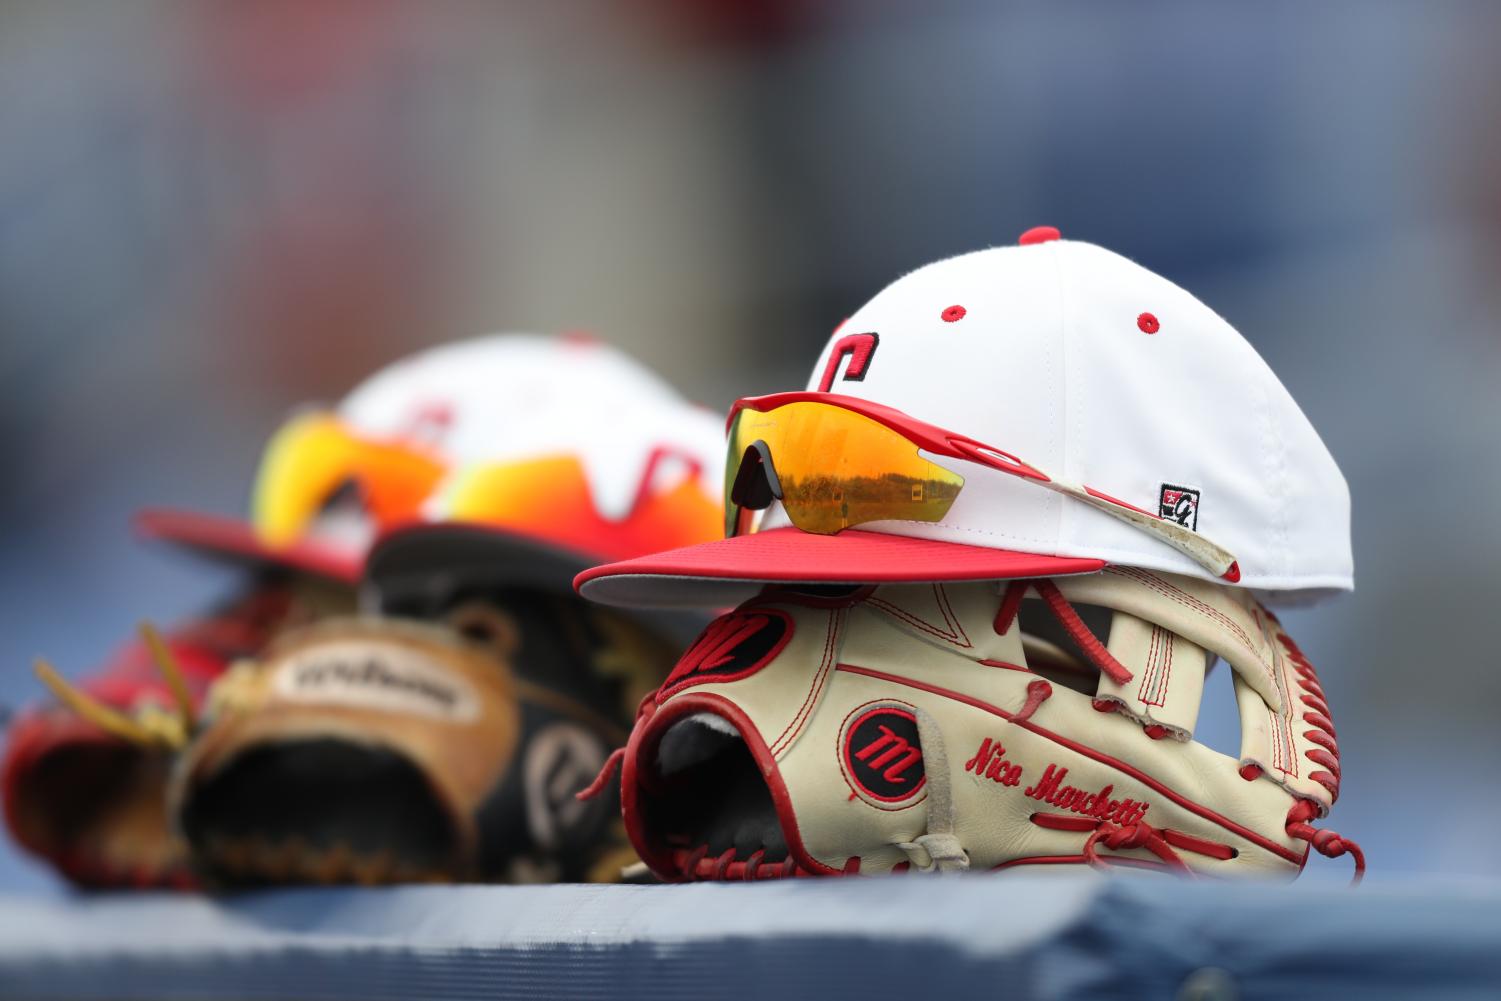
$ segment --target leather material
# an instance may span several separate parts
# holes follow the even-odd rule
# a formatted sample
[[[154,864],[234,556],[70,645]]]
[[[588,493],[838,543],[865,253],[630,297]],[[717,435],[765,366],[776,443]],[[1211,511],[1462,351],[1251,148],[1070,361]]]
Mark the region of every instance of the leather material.
[[[168,747],[128,742],[61,705],[47,704],[30,709],[10,727],[0,767],[6,822],[19,844],[49,862],[72,882],[85,887],[183,887],[193,882],[185,846],[170,828],[162,805],[172,754]],[[195,707],[232,660],[257,654],[278,631],[325,615],[348,612],[354,605],[353,589],[334,581],[273,571],[247,577],[240,592],[221,608],[177,625],[163,639],[183,673],[188,693]],[[91,700],[132,717],[173,713],[173,694],[145,644],[138,640],[123,645],[105,667],[77,685]]]
[[[177,766],[168,805],[204,874],[221,883],[615,880],[630,856],[610,797],[586,804],[574,798],[626,734],[630,710],[658,679],[670,656],[661,640],[633,622],[570,598],[519,592],[466,602],[427,622],[373,616],[332,620],[284,635],[259,658],[236,665],[210,692],[207,722]]]
[[[1246,591],[1163,573],[1111,567],[1101,574],[1053,580],[1069,605],[1111,620],[1099,640],[1131,678],[1112,681],[1083,652],[1032,636],[1029,624],[1048,621],[1050,611],[1032,592],[1003,634],[995,628],[1006,584],[891,585],[859,589],[840,599],[775,589],[737,609],[724,623],[783,620],[790,634],[766,662],[722,682],[703,664],[738,657],[727,638],[709,659],[701,642],[637,724],[626,772],[642,789],[626,796],[628,825],[640,853],[665,878],[684,878],[663,847],[664,788],[654,773],[664,731],[696,722],[673,704],[685,700],[699,717],[712,713],[738,729],[774,790],[785,786],[786,806],[779,813],[791,854],[802,871],[880,873],[909,868],[992,869],[1020,864],[1098,864],[1190,869],[1215,875],[1295,877],[1306,859],[1308,840],[1290,833],[1290,812],[1300,801],[1321,817],[1333,803],[1332,789],[1310,778],[1320,746],[1303,735],[1298,666],[1279,626]],[[1191,739],[1211,653],[1229,665],[1246,730],[1240,757],[1227,756]]]

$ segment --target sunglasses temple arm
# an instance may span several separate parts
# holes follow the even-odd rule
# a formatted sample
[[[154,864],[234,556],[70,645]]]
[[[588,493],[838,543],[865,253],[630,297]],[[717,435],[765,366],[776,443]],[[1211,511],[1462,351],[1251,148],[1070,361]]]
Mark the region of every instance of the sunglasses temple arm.
[[[951,435],[942,443],[947,447],[936,454],[953,454],[1020,478],[1032,481],[1077,500],[1158,538],[1218,577],[1232,583],[1240,581],[1240,571],[1235,557],[1227,550],[1194,531],[1085,486],[1058,479],[1013,455],[974,440]]]
[[[1156,537],[1220,578],[1232,583],[1239,581],[1240,571],[1235,557],[1227,550],[1201,535],[1173,521],[1159,517],[1079,484],[1049,478],[1042,483],[1049,488],[1073,498]]]
[[[751,508],[738,504],[734,504],[735,513],[734,519],[730,524],[731,529],[727,537],[732,538],[742,535],[749,534],[754,531],[761,510]]]

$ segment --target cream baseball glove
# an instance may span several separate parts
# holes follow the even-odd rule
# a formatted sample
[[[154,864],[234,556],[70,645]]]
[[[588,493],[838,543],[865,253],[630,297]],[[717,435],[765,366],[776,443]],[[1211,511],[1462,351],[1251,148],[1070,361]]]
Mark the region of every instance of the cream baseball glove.
[[[666,879],[734,879],[1067,865],[1122,866],[1216,876],[1296,877],[1312,848],[1329,857],[1350,853],[1359,876],[1365,863],[1357,845],[1311,823],[1326,814],[1338,795],[1340,767],[1331,714],[1315,671],[1275,618],[1243,590],[1128,567],[1110,567],[1095,575],[995,583],[772,589],[710,625],[657,692],[643,703],[627,746],[611,758],[597,786],[622,762],[622,809],[634,847],[654,872]],[[1220,660],[1232,673],[1242,732],[1238,756],[1225,755],[1193,739],[1207,672]]]

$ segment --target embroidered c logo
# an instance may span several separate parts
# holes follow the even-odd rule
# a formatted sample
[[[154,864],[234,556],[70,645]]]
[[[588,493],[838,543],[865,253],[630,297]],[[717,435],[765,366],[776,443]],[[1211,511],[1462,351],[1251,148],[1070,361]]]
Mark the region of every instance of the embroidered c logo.
[[[873,332],[846,335],[835,343],[819,384],[819,392],[830,392],[841,362],[847,355],[850,359],[843,378],[847,381],[863,381],[879,342],[879,335]]]

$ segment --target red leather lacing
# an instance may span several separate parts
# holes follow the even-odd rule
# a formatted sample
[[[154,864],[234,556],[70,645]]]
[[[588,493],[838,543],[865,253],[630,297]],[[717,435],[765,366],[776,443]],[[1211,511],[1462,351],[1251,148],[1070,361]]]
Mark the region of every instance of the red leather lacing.
[[[1314,728],[1304,732],[1304,738],[1319,746],[1304,751],[1304,756],[1319,767],[1307,776],[1329,790],[1332,802],[1338,800],[1340,768],[1336,738],[1330,710],[1316,672],[1311,663],[1288,635],[1279,630],[1278,638],[1295,670],[1297,683],[1302,690],[1299,700],[1307,709],[1301,713],[1301,720]]]
[[[1022,598],[1029,586],[1035,589],[1058,621],[1098,670],[1122,686],[1132,680],[1133,675],[1100,641],[1082,620],[1072,606],[1051,581],[1045,580],[1026,581],[1019,580],[1010,582],[1005,591],[994,621],[995,632],[1002,635],[1008,632],[1016,617]],[[1154,741],[1170,737],[1170,729],[1156,724],[1142,724],[1145,734]],[[1099,712],[1110,713],[1118,710],[1118,704],[1109,699],[1091,699],[1092,707]]]
[[[613,750],[602,765],[599,772],[589,786],[575,794],[575,799],[581,802],[591,800],[601,794],[608,785],[623,762],[627,748],[623,746]],[[660,691],[658,688],[646,694],[638,705],[634,723],[638,725],[643,718],[651,716],[656,711],[656,699]]]
[[[1022,706],[1012,717],[1011,722],[1016,723],[1029,719],[1041,705],[1045,701],[1054,693],[1051,684],[1045,680],[1039,679],[1029,683],[1026,690],[1027,696]]]
[[[1196,875],[1177,852],[1185,851],[1221,860],[1233,859],[1237,852],[1230,846],[1166,828],[1156,828],[1144,821],[1124,826],[1094,818],[1034,812],[1029,819],[1038,826],[1055,830],[1089,832],[1081,853],[1086,861],[1095,868],[1108,869],[1110,864],[1097,853],[1100,846],[1113,850],[1145,849],[1158,857],[1167,868],[1192,878]]]
[[[1054,584],[1048,580],[1033,581],[1033,586],[1074,641],[1099,670],[1118,684],[1124,685],[1133,679],[1133,674],[1113,656],[1083,622],[1071,605]]]
[[[589,786],[575,794],[575,799],[582,802],[591,800],[601,794],[607,787],[622,763],[626,752],[626,747],[620,747],[612,751],[603,764],[599,772]]]
[[[1335,731],[1326,697],[1314,667],[1292,639],[1279,629],[1278,638],[1295,670],[1297,683],[1302,691],[1298,699],[1307,709],[1299,715],[1301,720],[1313,728],[1303,732],[1303,737],[1316,746],[1305,751],[1304,757],[1319,767],[1309,773],[1308,778],[1329,790],[1332,802],[1338,800],[1341,769]],[[1355,871],[1352,883],[1360,883],[1365,871],[1364,853],[1357,843],[1330,830],[1314,827],[1310,822],[1318,815],[1319,806],[1310,799],[1298,799],[1289,811],[1286,821],[1286,831],[1289,836],[1306,842],[1325,857],[1334,858],[1349,854],[1354,861]],[[1263,771],[1253,763],[1241,768],[1241,775],[1248,780],[1258,778]],[[1273,622],[1278,621],[1270,613],[1266,613]]]
[[[1007,586],[993,622],[994,631],[999,635],[1004,635],[1008,633],[1014,621],[1027,588],[1027,582],[1020,580],[1013,580]]]
[[[1317,815],[1318,807],[1312,800],[1300,799],[1294,805],[1287,815],[1286,831],[1289,836],[1309,843],[1314,850],[1331,859],[1347,854],[1352,857],[1355,867],[1352,885],[1358,884],[1364,876],[1366,864],[1363,852],[1357,843],[1331,830],[1314,827],[1309,821]]]
[[[692,849],[680,848],[673,850],[672,858],[683,878],[694,881],[753,881],[794,877],[806,877],[816,875],[800,867],[790,855],[779,862],[769,863],[764,861],[765,849],[759,849],[746,860],[735,859],[735,849],[731,848],[718,856],[709,856],[707,845],[700,845]],[[846,866],[846,872],[858,872],[859,860],[856,856]]]

